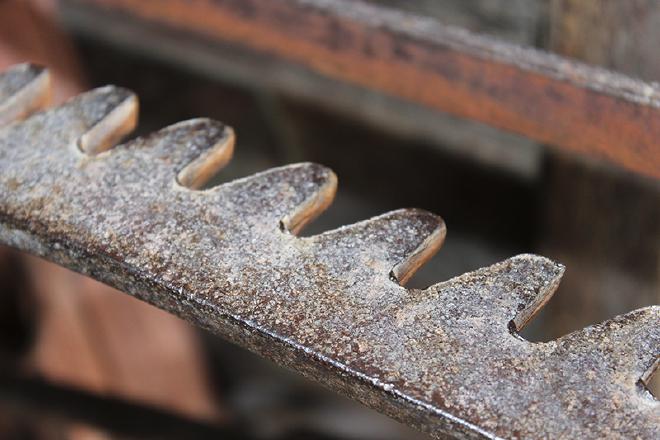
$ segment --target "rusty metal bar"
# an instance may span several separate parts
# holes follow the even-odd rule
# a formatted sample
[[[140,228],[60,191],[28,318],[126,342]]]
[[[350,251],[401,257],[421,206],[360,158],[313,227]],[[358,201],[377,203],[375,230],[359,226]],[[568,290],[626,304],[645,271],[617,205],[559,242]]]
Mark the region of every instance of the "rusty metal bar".
[[[177,29],[261,51],[302,65],[328,76],[360,85],[463,117],[479,121],[575,152],[603,159],[647,176],[660,178],[660,87],[655,83],[647,83],[536,50],[516,46],[443,25],[430,18],[424,18],[359,1],[330,0],[76,0],[70,3],[99,5],[107,10],[120,11]]]
[[[173,313],[408,424],[437,436],[447,433],[461,438],[658,438],[660,434],[660,404],[644,387],[660,362],[660,307],[646,307],[546,343],[529,343],[517,333],[554,294],[564,267],[540,256],[522,255],[421,290],[401,286],[443,243],[446,228],[438,216],[419,210],[400,210],[308,238],[294,235],[332,202],[337,177],[324,166],[306,163],[273,169],[206,190],[193,190],[228,161],[233,147],[233,130],[217,122],[204,119],[183,122],[108,150],[136,124],[137,99],[128,90],[106,86],[84,94],[56,108],[0,128],[0,242],[40,256],[104,282]],[[37,93],[5,97],[10,106],[25,108],[42,99]],[[0,83],[19,71],[32,76],[18,92],[40,77],[34,68],[20,67],[0,78]]]

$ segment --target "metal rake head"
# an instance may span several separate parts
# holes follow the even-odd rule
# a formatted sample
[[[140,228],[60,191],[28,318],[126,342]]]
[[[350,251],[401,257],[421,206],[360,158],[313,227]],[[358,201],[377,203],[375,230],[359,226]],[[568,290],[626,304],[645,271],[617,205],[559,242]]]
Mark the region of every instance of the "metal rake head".
[[[0,163],[0,242],[33,253],[102,281],[171,312],[402,421],[434,435],[448,433],[458,437],[559,438],[660,438],[660,404],[642,386],[657,366],[660,349],[660,307],[644,308],[546,343],[530,343],[516,334],[553,295],[564,267],[540,256],[521,255],[419,291],[401,286],[441,245],[446,231],[440,217],[420,210],[400,210],[311,237],[296,237],[296,233],[330,204],[336,187],[336,176],[324,166],[306,163],[276,168],[206,190],[196,190],[216,171],[230,160],[234,139],[232,129],[206,118],[183,122],[111,149],[136,124],[137,100],[128,90],[108,86],[80,95],[61,106],[16,121],[40,106],[48,87],[47,72],[32,66],[19,66],[0,77]]]

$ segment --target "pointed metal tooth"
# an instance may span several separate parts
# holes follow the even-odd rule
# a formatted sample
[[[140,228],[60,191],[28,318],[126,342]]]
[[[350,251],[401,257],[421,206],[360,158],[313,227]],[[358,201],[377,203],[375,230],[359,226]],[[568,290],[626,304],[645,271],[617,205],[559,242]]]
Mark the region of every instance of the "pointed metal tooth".
[[[543,257],[532,255],[520,255],[510,259],[511,267],[514,273],[526,281],[526,285],[530,288],[524,290],[520,293],[516,307],[517,312],[512,321],[511,321],[516,331],[521,331],[544,306],[552,297],[559,286],[565,270],[565,266]],[[534,274],[529,272],[534,270]]]
[[[301,163],[272,169],[230,183],[217,188],[221,193],[228,194],[240,205],[246,216],[253,218],[257,221],[278,224],[282,230],[296,234],[319,215],[331,204],[335,194],[337,185],[336,175],[329,168],[313,163]]]
[[[12,133],[10,137],[12,142],[21,144],[21,149],[30,146],[51,153],[56,149],[71,148],[88,153],[96,153],[111,147],[135,127],[137,118],[137,100],[134,94],[125,89],[108,86],[79,95],[58,107],[33,115],[20,124],[11,127]]]
[[[22,119],[34,112],[44,108],[50,100],[50,76],[47,69],[29,64],[20,64],[0,74],[0,127]]]
[[[299,233],[302,229],[316,218],[330,206],[335,197],[337,186],[337,177],[330,169],[314,164],[304,164],[303,168],[308,176],[309,180],[305,183],[303,192],[306,196],[302,203],[297,204],[281,221],[281,228],[295,234]]]
[[[77,140],[80,150],[88,154],[97,154],[114,146],[125,136],[133,131],[137,125],[138,111],[139,106],[137,97],[129,90],[112,86],[107,86],[88,93],[92,94],[87,100],[86,96],[77,103],[82,116],[81,121],[86,129]]]
[[[591,355],[597,354],[599,359],[606,355],[602,367],[625,375],[629,385],[642,381],[647,381],[658,366],[660,355],[660,306],[650,306],[621,315],[604,322],[578,331],[561,338],[558,343],[572,353],[581,352]]]
[[[348,254],[366,253],[371,266],[377,265],[383,273],[392,277],[401,284],[405,284],[416,271],[422,265],[438,251],[444,241],[446,230],[444,222],[439,216],[420,209],[403,209],[395,211],[358,223],[327,232],[314,238],[315,240],[346,251],[349,259]]]
[[[468,296],[461,299],[464,308],[468,308],[471,315],[488,317],[494,324],[501,325],[503,331],[507,331],[507,325],[513,331],[520,331],[551,298],[558,286],[564,271],[564,266],[543,257],[524,253],[491,266],[468,273],[448,281],[430,287],[427,289],[441,290],[450,287],[461,291]]]
[[[193,189],[197,189],[201,187],[220,169],[231,159],[234,145],[234,133],[232,129],[220,122],[205,118],[198,118],[171,125],[145,136],[134,140],[118,148],[115,155],[126,149],[123,154],[128,154],[140,160],[140,167],[147,169],[168,181],[176,180],[182,186]]]
[[[182,185],[192,189],[199,189],[206,183],[221,169],[230,161],[233,154],[235,142],[235,135],[232,128],[210,120],[200,121],[201,125],[208,124],[207,132],[210,134],[209,140],[208,149],[204,151],[195,159],[183,168],[179,173],[176,180]]]

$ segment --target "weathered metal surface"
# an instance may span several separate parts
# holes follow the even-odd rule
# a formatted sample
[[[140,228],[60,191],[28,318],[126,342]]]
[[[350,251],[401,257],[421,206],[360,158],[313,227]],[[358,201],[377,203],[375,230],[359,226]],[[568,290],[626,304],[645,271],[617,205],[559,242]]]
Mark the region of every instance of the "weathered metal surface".
[[[42,69],[26,64],[13,67],[4,73],[0,73],[0,126],[4,125],[14,120],[20,119],[42,107],[48,102],[49,96],[50,81],[48,72]]]
[[[655,83],[647,83],[536,50],[523,48],[446,26],[431,18],[418,16],[355,0],[67,0],[69,4],[102,6],[104,11],[117,11],[198,35],[248,48],[300,64],[324,75],[373,89],[460,116],[476,120],[572,151],[603,159],[648,176],[660,178],[660,87]]]
[[[305,163],[274,169],[205,190],[189,189],[227,161],[233,144],[232,130],[217,122],[203,119],[187,121],[100,153],[135,124],[136,99],[130,92],[113,86],[88,92],[61,106],[0,129],[0,242],[43,257],[107,283],[173,313],[415,427],[437,435],[449,433],[458,437],[559,438],[658,438],[660,434],[660,404],[642,386],[657,365],[660,352],[660,307],[641,309],[548,343],[529,343],[515,334],[552,296],[564,267],[539,256],[522,255],[419,291],[399,285],[442,244],[445,228],[441,218],[421,210],[401,210],[311,237],[298,237],[294,234],[329,205],[337,183],[333,172],[321,166]]]

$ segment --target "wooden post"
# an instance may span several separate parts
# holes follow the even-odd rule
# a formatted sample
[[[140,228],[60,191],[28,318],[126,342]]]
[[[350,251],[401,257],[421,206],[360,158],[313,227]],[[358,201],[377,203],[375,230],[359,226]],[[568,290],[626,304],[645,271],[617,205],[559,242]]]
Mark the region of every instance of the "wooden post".
[[[558,294],[548,306],[548,313],[554,315],[549,333],[544,338],[559,336],[580,327],[598,322],[631,309],[660,302],[660,186],[657,180],[645,179],[550,151],[545,164],[545,184],[542,211],[544,225],[540,252],[567,264],[567,271]],[[553,0],[551,4],[548,45],[552,51],[648,80],[660,80],[660,59],[657,45],[660,40],[660,3],[653,0]]]

